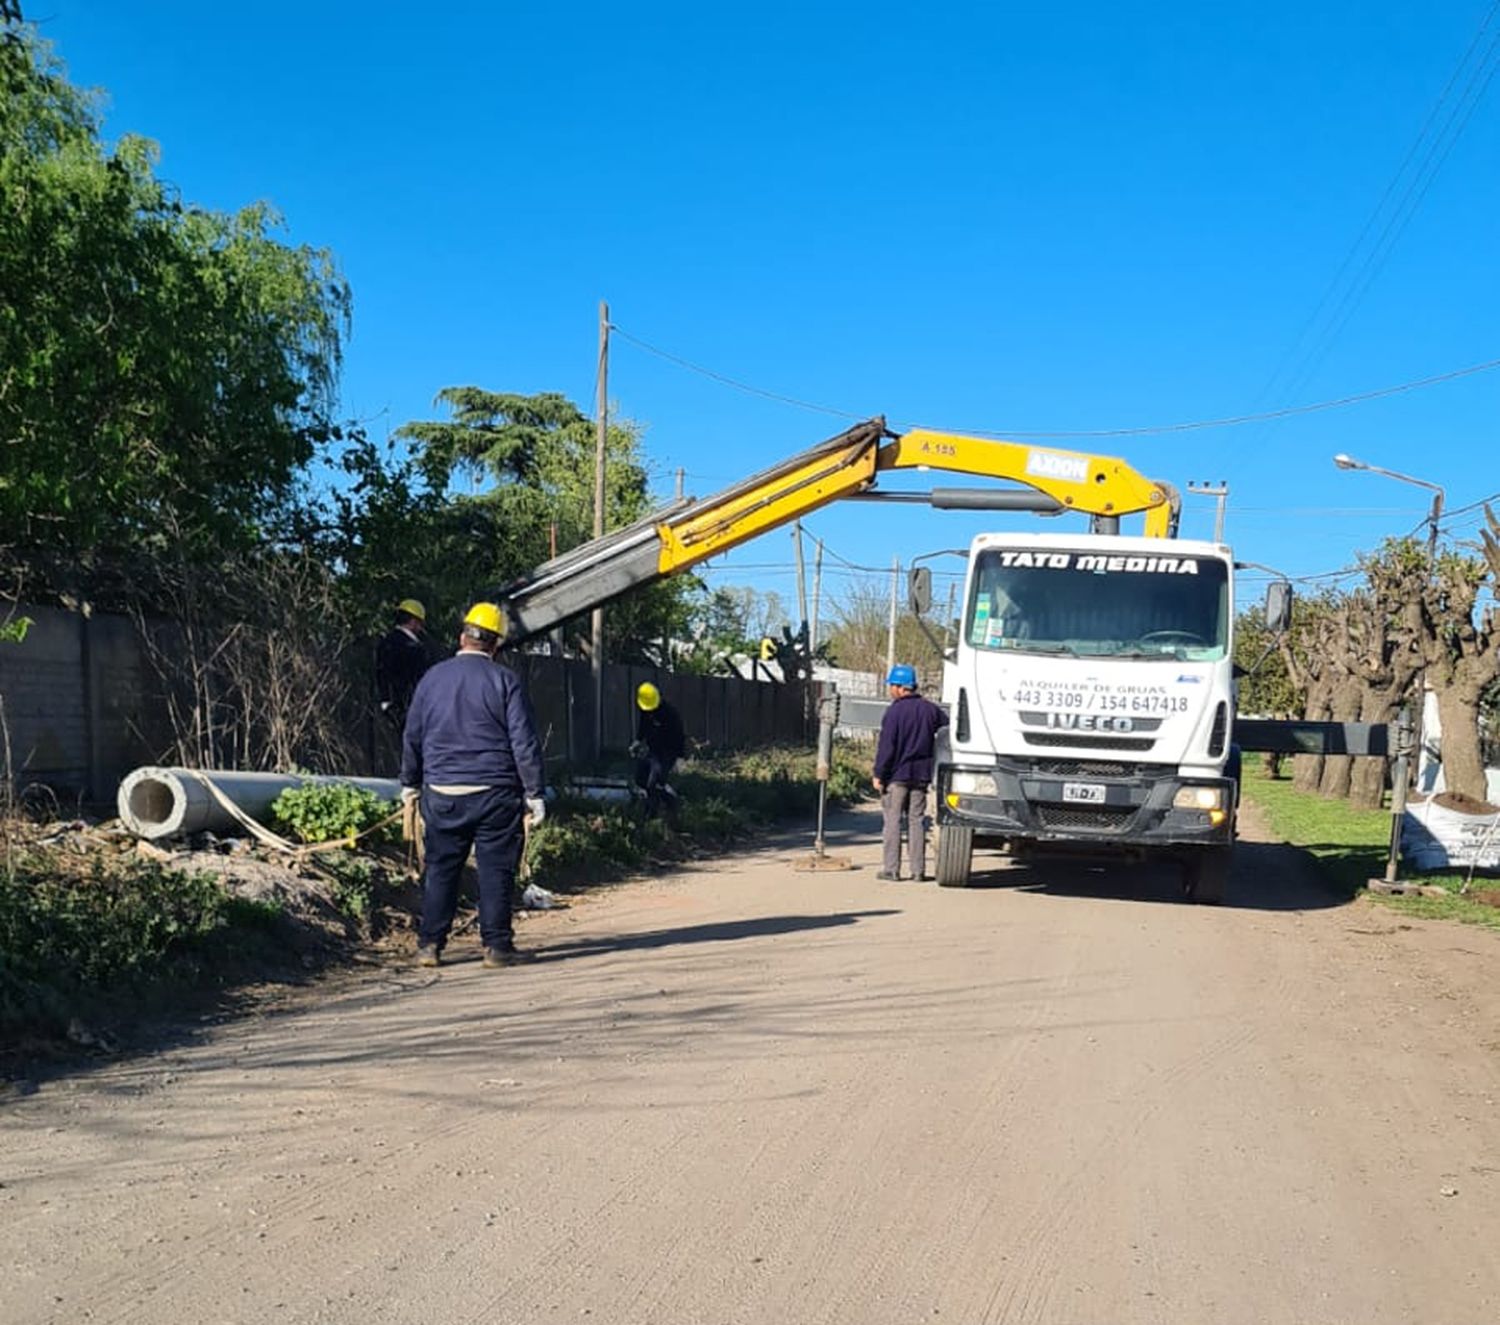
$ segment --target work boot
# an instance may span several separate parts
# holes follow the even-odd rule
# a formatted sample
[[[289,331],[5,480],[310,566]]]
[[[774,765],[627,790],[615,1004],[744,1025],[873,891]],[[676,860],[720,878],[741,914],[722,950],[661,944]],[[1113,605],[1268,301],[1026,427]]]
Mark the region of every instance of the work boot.
[[[882,870],[876,874],[877,881],[895,882],[902,880],[900,875]]]
[[[434,968],[440,966],[440,955],[439,950],[434,944],[424,944],[418,946],[416,962],[419,967]]]
[[[524,964],[532,960],[532,954],[518,949],[512,944],[497,946],[485,947],[481,964],[487,969],[495,969]]]

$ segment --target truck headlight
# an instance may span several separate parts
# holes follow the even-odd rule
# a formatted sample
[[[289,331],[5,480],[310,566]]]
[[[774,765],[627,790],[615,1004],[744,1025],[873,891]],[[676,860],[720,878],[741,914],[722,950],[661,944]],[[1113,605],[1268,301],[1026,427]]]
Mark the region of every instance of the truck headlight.
[[[950,788],[953,792],[964,795],[997,796],[998,790],[995,778],[990,774],[958,770],[951,775]]]
[[[1223,804],[1223,792],[1220,786],[1185,786],[1178,789],[1174,797],[1173,807],[1177,809],[1192,809],[1205,811],[1221,809]]]

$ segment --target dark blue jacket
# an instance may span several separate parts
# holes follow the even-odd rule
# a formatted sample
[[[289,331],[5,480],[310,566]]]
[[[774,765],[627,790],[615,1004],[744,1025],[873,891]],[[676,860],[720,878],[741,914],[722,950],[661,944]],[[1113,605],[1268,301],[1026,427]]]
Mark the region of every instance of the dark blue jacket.
[[[434,666],[425,673],[414,692],[405,725],[400,780],[403,786],[438,785],[478,785],[522,790],[527,797],[541,797],[544,789],[543,755],[531,708],[516,674],[480,653],[469,650]]]
[[[883,716],[874,764],[874,776],[884,784],[898,782],[918,786],[930,785],[933,774],[934,733],[948,725],[948,714],[943,708],[915,694],[907,694],[893,701]]]

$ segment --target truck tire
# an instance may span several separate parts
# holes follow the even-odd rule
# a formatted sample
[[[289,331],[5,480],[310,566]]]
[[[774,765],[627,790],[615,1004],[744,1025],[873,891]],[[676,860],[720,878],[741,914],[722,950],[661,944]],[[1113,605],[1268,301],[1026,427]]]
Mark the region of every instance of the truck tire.
[[[1223,902],[1230,871],[1231,851],[1228,847],[1211,847],[1197,852],[1183,861],[1183,881],[1185,891],[1190,900],[1203,905],[1217,905]]]
[[[936,857],[936,881],[941,887],[968,887],[971,874],[974,832],[972,828],[948,824],[939,829]]]

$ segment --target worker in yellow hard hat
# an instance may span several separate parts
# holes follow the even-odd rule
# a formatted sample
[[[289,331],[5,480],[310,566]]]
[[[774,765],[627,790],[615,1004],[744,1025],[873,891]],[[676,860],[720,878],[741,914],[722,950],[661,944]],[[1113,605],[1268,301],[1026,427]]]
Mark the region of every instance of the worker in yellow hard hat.
[[[424,830],[425,865],[418,961],[422,966],[438,966],[452,926],[462,869],[472,849],[478,865],[480,934],[485,968],[509,966],[522,959],[513,942],[512,893],[527,818],[537,825],[545,818],[543,755],[532,710],[516,673],[494,661],[507,629],[503,611],[494,602],[475,603],[463,619],[456,656],[431,667],[416,688],[405,725],[400,776],[403,800],[420,799]]]
[[[664,699],[655,683],[645,682],[636,691],[637,722],[636,739],[630,750],[636,759],[635,781],[644,794],[644,817],[649,818],[664,809],[670,824],[676,820],[677,796],[667,779],[676,763],[685,753],[685,739],[682,721],[676,709]]]
[[[401,731],[412,694],[431,661],[424,638],[426,627],[426,609],[418,599],[407,597],[395,606],[393,624],[376,647],[376,685],[379,710],[397,733]]]

